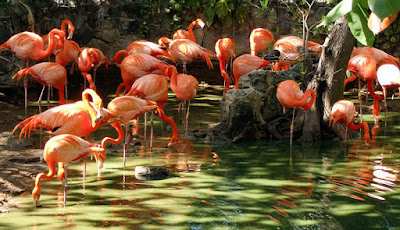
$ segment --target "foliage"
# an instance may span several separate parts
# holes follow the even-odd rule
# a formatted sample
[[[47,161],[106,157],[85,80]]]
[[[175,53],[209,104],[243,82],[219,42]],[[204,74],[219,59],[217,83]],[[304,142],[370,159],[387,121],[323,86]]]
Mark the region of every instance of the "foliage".
[[[206,24],[211,25],[214,21],[216,16],[225,26],[230,26],[235,18],[239,24],[245,23],[248,13],[248,11],[251,1],[247,0],[205,0],[204,5],[204,15],[206,19]]]
[[[381,20],[393,14],[398,10],[400,10],[400,1],[396,0],[342,0],[329,12],[321,23],[321,26],[330,24],[339,18],[345,15],[347,16],[348,23],[352,33],[355,38],[362,44],[368,46],[372,46],[375,39],[375,35],[368,28],[367,24],[369,15],[369,11],[371,11],[377,15]]]

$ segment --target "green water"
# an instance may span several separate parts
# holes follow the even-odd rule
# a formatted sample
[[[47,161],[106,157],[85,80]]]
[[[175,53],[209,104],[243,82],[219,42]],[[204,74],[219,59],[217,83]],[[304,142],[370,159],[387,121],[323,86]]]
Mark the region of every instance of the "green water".
[[[365,146],[360,138],[351,140],[346,144],[341,141],[323,141],[316,143],[303,143],[295,142],[291,153],[289,149],[289,141],[261,141],[230,145],[212,145],[193,140],[185,140],[169,149],[163,148],[168,141],[169,127],[156,119],[154,147],[150,152],[148,141],[142,140],[143,145],[129,150],[126,169],[122,167],[121,151],[109,152],[104,168],[98,178],[95,161],[88,163],[86,181],[83,190],[82,163],[70,164],[68,168],[69,176],[69,184],[66,207],[63,206],[63,188],[56,178],[42,183],[41,208],[35,208],[29,191],[16,199],[21,207],[12,213],[1,214],[0,229],[92,229],[96,228],[117,229],[395,229],[400,227],[400,184],[398,179],[400,154],[398,133],[400,126],[394,122],[389,122],[387,128],[381,128],[378,138],[372,140],[370,146]],[[192,103],[189,126],[200,128],[219,119],[218,106],[220,98],[217,93],[209,88],[202,91]],[[142,181],[135,178],[134,171],[135,165],[164,165],[172,171],[173,177],[164,180]],[[166,113],[171,115],[177,107],[177,102],[172,100],[168,106],[172,107]],[[388,113],[388,120],[395,121],[399,119],[398,114]],[[177,113],[175,117],[179,128],[183,127]],[[99,133],[111,131],[110,127],[104,127]],[[365,120],[372,119],[366,115]]]

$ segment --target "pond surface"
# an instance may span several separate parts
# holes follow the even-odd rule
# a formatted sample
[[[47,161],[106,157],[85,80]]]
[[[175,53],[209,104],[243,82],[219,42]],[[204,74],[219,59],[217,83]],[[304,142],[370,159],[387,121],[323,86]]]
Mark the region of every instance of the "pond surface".
[[[63,188],[57,178],[42,182],[41,208],[34,208],[30,191],[15,199],[21,207],[13,213],[1,214],[0,229],[92,229],[96,228],[117,229],[394,229],[400,227],[400,192],[398,175],[400,154],[398,133],[400,128],[398,122],[388,122],[388,128],[382,127],[378,137],[372,140],[370,146],[365,146],[361,138],[350,140],[346,144],[341,141],[323,141],[316,143],[306,143],[294,142],[292,152],[289,147],[289,141],[259,141],[230,145],[212,145],[193,140],[185,140],[169,149],[164,148],[172,131],[167,124],[160,124],[159,119],[155,118],[155,135],[153,147],[150,151],[148,140],[141,139],[142,145],[129,148],[127,167],[122,169],[122,151],[108,152],[104,168],[98,178],[96,163],[92,161],[88,163],[85,185],[82,178],[82,163],[70,164],[68,168],[69,184],[66,207],[63,206]],[[222,88],[203,88],[191,104],[189,128],[205,128],[208,123],[218,121]],[[171,170],[173,176],[163,180],[144,181],[136,179],[134,171],[137,165],[156,165],[165,166]],[[178,103],[171,94],[167,115],[173,114],[178,127],[182,127],[181,116],[175,112]],[[98,143],[104,133],[115,132],[109,127],[104,127],[95,134],[94,141]],[[388,113],[388,121],[399,120],[399,113]],[[372,125],[372,118],[367,115],[363,117]]]

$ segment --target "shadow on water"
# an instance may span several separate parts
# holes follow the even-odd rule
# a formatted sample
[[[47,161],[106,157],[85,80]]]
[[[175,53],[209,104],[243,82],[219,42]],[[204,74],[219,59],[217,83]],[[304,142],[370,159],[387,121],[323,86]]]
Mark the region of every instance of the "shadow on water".
[[[0,228],[9,229],[63,229],[67,228],[78,229],[105,228],[122,229],[155,228],[176,229],[313,229],[392,229],[400,224],[399,164],[400,152],[396,134],[400,127],[389,123],[386,131],[381,128],[379,136],[371,141],[370,146],[365,146],[359,138],[348,141],[347,145],[340,141],[323,141],[316,143],[304,143],[294,142],[291,154],[289,150],[289,140],[281,141],[260,141],[229,145],[213,145],[193,140],[184,140],[171,148],[164,148],[171,133],[170,127],[156,119],[154,147],[150,152],[148,140],[140,139],[141,144],[130,146],[126,169],[122,168],[122,147],[118,146],[108,150],[105,168],[101,170],[101,176],[97,179],[97,168],[94,162],[88,163],[85,190],[82,186],[82,164],[70,164],[69,169],[69,187],[67,199],[67,206],[63,208],[63,197],[60,182],[55,179],[42,182],[41,208],[34,208],[29,191],[17,199],[21,206],[17,211],[1,215]],[[219,119],[218,106],[220,97],[216,96],[222,89],[204,88],[192,102],[189,127],[200,128]],[[172,177],[162,180],[142,181],[135,178],[134,168],[139,165],[163,165],[172,171]],[[181,128],[181,115],[176,112],[178,100],[171,98],[166,114],[174,117],[179,128]],[[94,133],[93,140],[99,140],[104,135],[114,131],[109,127],[104,127]],[[389,112],[388,120],[396,120],[399,115]],[[143,124],[139,128],[139,135],[143,136]]]

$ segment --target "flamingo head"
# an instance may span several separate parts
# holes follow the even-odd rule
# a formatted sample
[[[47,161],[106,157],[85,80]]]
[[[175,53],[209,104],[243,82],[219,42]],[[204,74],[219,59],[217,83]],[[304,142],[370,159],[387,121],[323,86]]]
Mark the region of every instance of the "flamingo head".
[[[41,207],[42,206],[39,202],[40,194],[41,192],[40,187],[37,186],[37,188],[36,186],[32,192],[32,197],[34,201],[34,205],[37,207]]]
[[[173,135],[170,140],[167,147],[169,148],[171,147],[180,141],[180,137],[179,136],[175,136]]]
[[[195,22],[197,23],[195,24],[202,28],[204,28],[205,24],[201,19],[197,19]]]
[[[343,123],[347,124],[351,122],[354,118],[355,108],[354,103],[348,100],[340,100],[333,105],[332,110],[332,115],[330,116],[330,120],[329,125],[330,127],[332,122],[332,126],[336,123]]]

